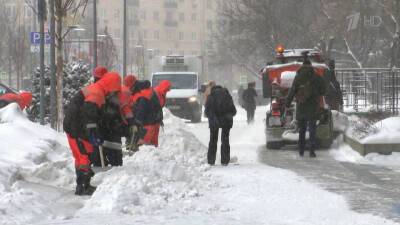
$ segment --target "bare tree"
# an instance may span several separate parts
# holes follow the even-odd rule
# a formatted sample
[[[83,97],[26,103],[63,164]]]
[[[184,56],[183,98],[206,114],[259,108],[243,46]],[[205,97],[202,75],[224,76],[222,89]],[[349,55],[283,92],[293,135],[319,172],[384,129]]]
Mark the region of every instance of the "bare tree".
[[[278,1],[270,0],[261,1],[255,0],[232,0],[220,2],[219,7],[220,20],[217,32],[214,38],[218,47],[216,51],[221,59],[228,56],[235,61],[251,65],[259,65],[271,59],[274,48],[278,43],[290,48],[308,48],[317,47],[321,49],[327,57],[334,57],[339,59],[343,66],[354,66],[358,67],[399,65],[398,55],[400,48],[398,39],[399,29],[399,13],[400,5],[399,0],[356,0],[352,1],[334,0],[316,0],[312,1],[302,0],[282,0]]]
[[[22,87],[21,83],[23,76],[27,73],[29,65],[28,61],[29,59],[29,54],[26,52],[29,48],[29,44],[27,38],[27,34],[28,34],[25,22],[25,11],[17,9],[12,11],[8,9],[5,1],[0,1],[0,28],[2,32],[0,32],[0,61],[1,59],[0,67],[4,70],[8,70],[9,80],[9,85],[13,85],[12,82],[12,74],[16,74],[16,88],[19,89]]]

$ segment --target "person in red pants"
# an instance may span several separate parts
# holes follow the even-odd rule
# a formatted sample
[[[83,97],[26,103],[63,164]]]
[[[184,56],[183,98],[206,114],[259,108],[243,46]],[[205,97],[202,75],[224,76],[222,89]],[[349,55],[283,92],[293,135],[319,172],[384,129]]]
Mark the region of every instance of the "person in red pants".
[[[143,127],[147,131],[143,139],[139,140],[139,144],[154,145],[152,146],[158,147],[158,141],[159,129],[163,119],[163,115],[162,108],[166,102],[166,93],[170,90],[171,84],[169,81],[162,81],[155,89],[149,88],[142,90],[138,93],[133,96],[133,101],[134,103],[133,108],[134,116],[136,123]]]
[[[162,123],[163,117],[162,108],[165,106],[166,102],[166,96],[171,87],[171,83],[167,80],[162,80],[158,86],[154,88],[155,93],[158,99],[161,109],[159,116],[158,116],[155,124],[147,126],[144,127],[147,131],[146,135],[144,138],[144,142],[147,143],[153,144],[154,146],[158,147],[158,143],[159,131]]]
[[[67,107],[63,124],[74,159],[75,159],[76,179],[77,184],[75,194],[78,195],[92,195],[96,188],[89,183],[94,174],[90,167],[90,160],[89,156],[93,151],[94,146],[100,146],[102,143],[102,138],[99,132],[98,125],[101,118],[101,109],[105,102],[107,97],[114,95],[118,95],[121,89],[121,78],[116,72],[110,72],[105,75],[98,81],[80,90],[73,98]]]

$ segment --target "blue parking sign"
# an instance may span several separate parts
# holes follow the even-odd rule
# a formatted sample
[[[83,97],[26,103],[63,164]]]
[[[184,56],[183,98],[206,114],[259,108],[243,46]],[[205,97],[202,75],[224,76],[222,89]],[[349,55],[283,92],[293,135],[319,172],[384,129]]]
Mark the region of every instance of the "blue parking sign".
[[[40,32],[31,32],[30,35],[31,44],[35,45],[39,45],[40,43]],[[45,32],[45,44],[50,44],[51,42],[51,38],[49,33],[47,32]]]

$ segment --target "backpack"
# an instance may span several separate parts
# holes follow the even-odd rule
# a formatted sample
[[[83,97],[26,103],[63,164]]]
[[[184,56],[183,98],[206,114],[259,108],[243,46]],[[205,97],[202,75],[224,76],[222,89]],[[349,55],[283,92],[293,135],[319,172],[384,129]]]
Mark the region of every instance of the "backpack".
[[[217,115],[217,116],[221,117],[227,114],[231,114],[235,112],[233,112],[234,105],[233,100],[229,92],[226,88],[221,88],[216,90],[212,93],[214,97],[214,108]]]
[[[151,116],[154,121],[151,122],[157,123],[161,123],[163,120],[163,113],[157,93],[154,90],[150,99],[151,109],[152,116]]]
[[[301,84],[298,89],[295,95],[296,101],[297,103],[302,104],[306,102],[310,97],[311,99],[313,89],[312,85],[312,81],[308,81],[304,84]]]

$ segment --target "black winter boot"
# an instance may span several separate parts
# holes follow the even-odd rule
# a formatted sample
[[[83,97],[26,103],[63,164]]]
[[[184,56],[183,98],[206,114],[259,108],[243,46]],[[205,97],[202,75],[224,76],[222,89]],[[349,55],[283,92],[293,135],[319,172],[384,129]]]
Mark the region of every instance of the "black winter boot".
[[[316,156],[315,151],[310,151],[310,158],[315,158]]]
[[[77,195],[81,195],[79,196],[86,195],[92,195],[96,189],[97,188],[91,185],[90,184],[91,177],[94,175],[92,171],[85,172],[77,170],[77,185],[75,193]]]

